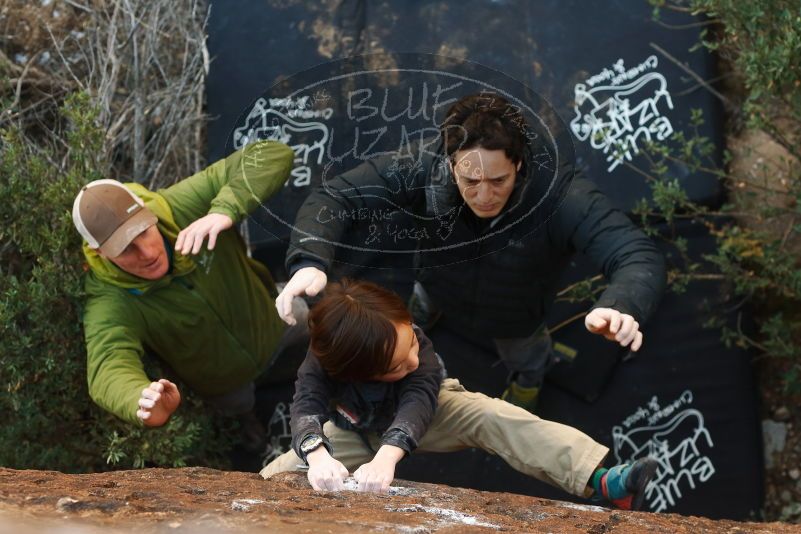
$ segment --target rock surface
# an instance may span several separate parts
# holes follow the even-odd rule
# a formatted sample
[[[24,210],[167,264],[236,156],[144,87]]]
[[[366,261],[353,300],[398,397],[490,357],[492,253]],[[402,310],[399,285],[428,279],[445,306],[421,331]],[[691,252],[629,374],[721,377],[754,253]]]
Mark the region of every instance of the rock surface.
[[[70,475],[48,471],[22,471],[0,468],[0,532],[32,533],[167,532],[217,533],[223,532],[319,533],[396,532],[400,533],[525,532],[635,533],[652,532],[801,533],[801,526],[777,523],[741,523],[667,514],[631,513],[512,494],[486,492],[411,482],[397,481],[392,495],[370,495],[347,491],[339,493],[316,493],[310,489],[303,473],[285,473],[267,482],[252,473],[226,472],[203,468],[151,469],[80,475]]]

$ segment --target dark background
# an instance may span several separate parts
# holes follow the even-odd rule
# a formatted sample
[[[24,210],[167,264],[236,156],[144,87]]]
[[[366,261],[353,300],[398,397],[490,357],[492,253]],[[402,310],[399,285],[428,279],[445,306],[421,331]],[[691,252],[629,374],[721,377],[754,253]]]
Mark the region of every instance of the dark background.
[[[702,50],[689,52],[698,39],[697,29],[673,30],[651,20],[651,8],[646,1],[497,1],[493,2],[381,1],[300,2],[291,0],[259,1],[213,1],[209,26],[209,47],[213,59],[208,82],[209,162],[225,156],[231,148],[230,136],[242,113],[279,80],[333,59],[374,52],[416,52],[460,57],[502,72],[547,98],[567,124],[573,119],[574,86],[622,58],[628,69],[655,55],[674,107],[660,109],[675,131],[690,133],[690,109],[703,109],[706,122],[701,131],[721,146],[722,115],[713,98],[686,73],[652,46],[659,46],[706,80],[715,76],[714,59]],[[663,408],[689,390],[693,400],[678,410],[698,409],[712,445],[702,436],[695,440],[698,450],[661,467],[675,482],[667,511],[712,517],[747,518],[756,513],[762,503],[762,464],[753,379],[749,353],[721,345],[719,331],[703,327],[710,308],[731,307],[730,321],[736,320],[733,303],[728,302],[726,289],[713,281],[695,282],[684,294],[667,293],[655,317],[643,329],[646,342],[636,359],[620,363],[625,352],[588,334],[579,320],[556,332],[554,337],[577,351],[576,359],[554,370],[542,394],[539,416],[576,426],[611,448],[613,428],[651,401]],[[578,500],[516,473],[498,459],[476,450],[453,454],[414,456],[399,464],[398,477],[494,490]],[[651,192],[643,176],[623,165],[608,173],[604,154],[574,137],[577,165],[625,211]],[[287,236],[286,229],[257,214],[248,226],[254,256],[268,264],[278,279],[286,278],[282,268]],[[477,347],[470,347],[462,367],[448,369],[471,388],[497,395],[502,391],[507,373]],[[717,180],[676,165],[670,172],[679,178],[692,200],[714,208],[724,200]],[[703,226],[688,223],[677,228],[696,258],[715,249]],[[267,204],[291,217],[305,192],[286,190]],[[596,273],[578,256],[564,276],[564,285]],[[282,390],[261,391],[262,408],[270,413],[275,403],[290,398],[291,385]],[[672,452],[696,432],[697,427],[679,427],[663,441]],[[705,456],[715,468],[706,482],[683,471]],[[557,305],[547,323],[552,326],[581,310],[581,306]],[[437,351],[459,350],[459,340],[441,338],[433,331]],[[688,15],[662,12],[665,24],[682,25],[695,21]],[[678,253],[659,241],[670,262],[679,263]],[[632,165],[648,168],[642,156],[633,156]],[[655,423],[672,421],[673,412]]]

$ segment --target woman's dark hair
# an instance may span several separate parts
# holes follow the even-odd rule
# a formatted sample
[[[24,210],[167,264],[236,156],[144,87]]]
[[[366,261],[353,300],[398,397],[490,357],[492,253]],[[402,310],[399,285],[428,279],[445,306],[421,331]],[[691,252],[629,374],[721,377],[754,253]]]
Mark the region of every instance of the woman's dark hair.
[[[335,380],[355,382],[370,380],[389,371],[397,341],[396,323],[410,323],[412,319],[403,301],[395,293],[369,282],[344,279],[327,285],[322,298],[311,310],[308,319],[311,339],[310,348],[313,355],[318,358],[325,372]]]
[[[479,147],[489,150],[503,150],[508,158],[515,164],[523,162],[526,138],[526,123],[521,109],[495,93],[483,92],[478,94],[465,96],[451,106],[441,127],[441,133],[445,141],[446,154],[451,158],[456,151]]]

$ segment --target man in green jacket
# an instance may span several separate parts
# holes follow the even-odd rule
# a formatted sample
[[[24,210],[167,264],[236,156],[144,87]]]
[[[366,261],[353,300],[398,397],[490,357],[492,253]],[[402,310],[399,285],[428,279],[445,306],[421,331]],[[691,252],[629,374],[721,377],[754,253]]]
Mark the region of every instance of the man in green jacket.
[[[253,143],[169,188],[153,192],[137,184],[122,184],[113,180],[98,180],[85,186],[74,200],[73,219],[84,240],[83,250],[89,267],[85,283],[88,299],[83,319],[88,357],[87,367],[89,394],[98,405],[128,422],[153,427],[164,425],[181,402],[177,386],[165,377],[151,382],[144,370],[142,357],[146,349],[152,351],[185,383],[226,416],[237,416],[246,424],[258,424],[253,415],[254,381],[269,374],[274,358],[287,342],[284,327],[274,307],[275,287],[267,268],[248,257],[242,238],[231,228],[284,186],[295,158],[291,149],[274,141]]]

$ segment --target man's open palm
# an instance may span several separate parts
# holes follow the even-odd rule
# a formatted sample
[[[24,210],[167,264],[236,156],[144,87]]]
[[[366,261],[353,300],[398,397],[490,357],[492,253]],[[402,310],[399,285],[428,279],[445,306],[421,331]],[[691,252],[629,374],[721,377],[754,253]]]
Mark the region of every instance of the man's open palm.
[[[175,245],[175,250],[184,255],[192,254],[197,255],[201,249],[204,241],[208,236],[208,250],[214,250],[217,238],[220,232],[230,229],[233,225],[233,220],[227,215],[216,213],[211,213],[195,221],[178,234]]]

